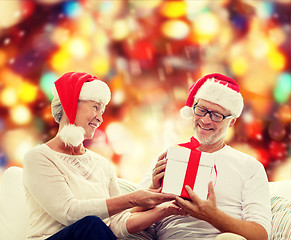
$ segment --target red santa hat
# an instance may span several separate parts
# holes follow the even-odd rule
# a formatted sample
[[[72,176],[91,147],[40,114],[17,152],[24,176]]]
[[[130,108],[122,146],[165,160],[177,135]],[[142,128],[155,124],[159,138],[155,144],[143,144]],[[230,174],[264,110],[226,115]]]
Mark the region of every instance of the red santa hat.
[[[77,146],[83,142],[85,130],[81,127],[74,124],[76,116],[77,109],[77,105],[79,100],[90,100],[103,103],[105,107],[110,100],[111,95],[110,90],[106,83],[102,82],[98,78],[87,73],[75,72],[68,72],[58,79],[55,83],[53,89],[53,93],[55,98],[60,100],[62,106],[65,113],[69,120],[69,124],[65,125],[60,131],[58,135],[65,144],[68,144],[73,146]]]
[[[239,117],[243,109],[243,99],[240,90],[239,86],[236,81],[231,78],[221,74],[217,73],[212,73],[214,74],[209,74],[202,77],[198,80],[191,86],[189,90],[187,99],[186,104],[180,111],[180,115],[184,118],[192,118],[193,114],[192,108],[195,100],[202,99],[212,102],[221,106],[229,111],[235,117]]]

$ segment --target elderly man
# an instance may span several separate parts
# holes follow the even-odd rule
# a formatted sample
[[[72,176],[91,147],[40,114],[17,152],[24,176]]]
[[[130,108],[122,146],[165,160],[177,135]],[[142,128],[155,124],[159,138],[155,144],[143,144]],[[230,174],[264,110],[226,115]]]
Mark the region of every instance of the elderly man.
[[[213,165],[218,175],[214,185],[211,181],[208,186],[208,197],[205,201],[198,197],[189,186],[185,186],[191,200],[189,201],[177,196],[177,204],[187,212],[189,216],[170,216],[154,224],[158,240],[169,239],[222,239],[222,234],[229,239],[267,240],[271,227],[271,217],[269,193],[267,176],[261,163],[252,157],[225,144],[224,139],[226,135],[228,128],[233,126],[243,110],[243,101],[238,84],[231,78],[218,73],[214,73],[202,77],[191,86],[185,106],[180,111],[182,117],[192,118],[193,122],[194,135],[201,145],[196,148],[203,153],[209,154],[213,160]],[[153,189],[158,189],[161,185],[165,172],[167,160],[167,153],[163,153],[158,159],[154,168],[142,182],[142,186],[149,186]],[[190,142],[181,146],[190,147],[195,143],[193,137]]]

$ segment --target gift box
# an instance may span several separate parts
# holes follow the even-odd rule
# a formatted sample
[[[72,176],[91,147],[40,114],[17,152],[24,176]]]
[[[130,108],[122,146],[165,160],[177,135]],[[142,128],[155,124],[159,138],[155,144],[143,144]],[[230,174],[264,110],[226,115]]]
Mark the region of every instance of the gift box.
[[[208,183],[212,180],[212,176],[214,165],[214,159],[211,159],[211,154],[202,152],[196,149],[191,149],[183,147],[177,146],[175,147],[169,147],[167,154],[167,162],[162,187],[162,193],[171,193],[180,196],[184,198],[190,199],[190,198],[185,188],[186,185],[190,186],[192,189],[201,199],[206,200],[208,195]]]

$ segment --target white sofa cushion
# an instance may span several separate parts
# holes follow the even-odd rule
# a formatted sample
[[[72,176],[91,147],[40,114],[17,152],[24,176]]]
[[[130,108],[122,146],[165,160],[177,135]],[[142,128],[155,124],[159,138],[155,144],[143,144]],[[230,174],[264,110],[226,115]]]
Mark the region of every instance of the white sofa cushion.
[[[24,190],[22,182],[22,168],[16,167],[11,167],[7,170],[6,170],[2,176],[0,184],[0,240],[23,240],[25,236],[27,228],[28,218],[28,211],[25,203],[25,199]]]

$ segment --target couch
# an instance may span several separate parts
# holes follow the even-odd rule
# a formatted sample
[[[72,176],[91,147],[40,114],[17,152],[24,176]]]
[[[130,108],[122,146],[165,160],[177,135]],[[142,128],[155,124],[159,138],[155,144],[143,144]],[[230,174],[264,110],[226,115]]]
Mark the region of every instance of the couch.
[[[10,167],[4,172],[0,181],[0,240],[23,240],[25,237],[25,233],[27,228],[28,216],[28,211],[25,203],[24,190],[22,183],[22,168],[18,167]],[[291,180],[284,180],[286,181],[270,182],[271,201],[272,211],[272,233],[271,240],[279,239],[282,240],[291,240]],[[127,193],[135,190],[138,184],[136,184],[124,179],[119,178],[119,183],[122,193]],[[148,232],[142,232],[138,234],[129,236],[127,239],[150,239],[153,237],[150,231]]]

